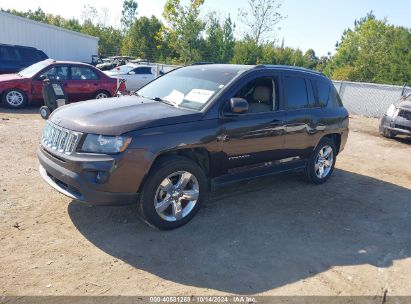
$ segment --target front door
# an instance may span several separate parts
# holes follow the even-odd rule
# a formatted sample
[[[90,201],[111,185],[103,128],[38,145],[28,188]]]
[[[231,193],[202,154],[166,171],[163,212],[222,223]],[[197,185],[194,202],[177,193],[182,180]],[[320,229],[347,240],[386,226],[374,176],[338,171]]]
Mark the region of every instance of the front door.
[[[60,81],[65,85],[69,78],[69,67],[64,65],[54,65],[44,70],[34,77],[32,81],[31,88],[32,102],[39,103],[43,102],[43,97],[42,92],[44,79],[49,78],[47,77],[52,77]],[[70,101],[70,94],[68,97]]]
[[[249,105],[249,110],[247,113],[235,115],[231,113],[227,105],[224,110],[221,122],[221,133],[218,138],[222,143],[222,149],[226,159],[227,169],[263,163],[281,159],[284,157],[283,149],[284,147],[284,132],[286,117],[286,112],[282,110],[282,106],[280,103],[279,77],[271,76],[273,77],[260,77],[252,79],[243,85],[232,97],[243,98],[247,100]]]

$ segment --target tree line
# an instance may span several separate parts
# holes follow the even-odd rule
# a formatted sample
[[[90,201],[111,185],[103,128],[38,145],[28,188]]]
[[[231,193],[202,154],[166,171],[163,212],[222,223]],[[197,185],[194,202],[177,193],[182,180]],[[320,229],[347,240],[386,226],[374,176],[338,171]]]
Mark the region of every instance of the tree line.
[[[21,12],[14,10],[5,10],[9,13],[94,36],[99,37],[99,55],[103,56],[122,55],[143,58],[153,61],[171,64],[190,64],[194,62],[205,62],[251,64],[273,64],[299,66],[319,71],[336,80],[343,80],[395,84],[402,84],[411,80],[411,29],[389,24],[386,19],[378,20],[371,11],[363,18],[354,21],[354,26],[344,31],[340,40],[336,45],[335,54],[318,57],[313,49],[303,52],[299,49],[289,47],[275,39],[278,24],[285,18],[281,13],[281,0],[248,0],[248,8],[238,10],[239,26],[234,23],[230,15],[223,18],[213,11],[202,17],[200,13],[205,0],[167,0],[162,14],[164,22],[155,16],[147,17],[138,15],[138,3],[134,0],[124,0],[120,25],[116,27],[108,24],[108,10],[98,11],[95,7],[85,6],[80,19],[66,19],[58,15],[47,14],[40,8],[34,11]]]

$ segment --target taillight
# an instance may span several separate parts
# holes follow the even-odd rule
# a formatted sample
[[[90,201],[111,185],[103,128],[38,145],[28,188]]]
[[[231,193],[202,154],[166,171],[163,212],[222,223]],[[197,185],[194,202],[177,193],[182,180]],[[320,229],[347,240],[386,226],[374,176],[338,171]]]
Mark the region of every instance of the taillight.
[[[125,92],[126,90],[126,86],[125,82],[121,82],[119,89],[120,92]]]

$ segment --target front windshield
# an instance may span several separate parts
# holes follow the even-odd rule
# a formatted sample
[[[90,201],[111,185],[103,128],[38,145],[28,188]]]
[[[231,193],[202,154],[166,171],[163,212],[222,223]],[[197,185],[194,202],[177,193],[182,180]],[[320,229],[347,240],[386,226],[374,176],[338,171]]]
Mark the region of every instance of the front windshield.
[[[172,104],[178,107],[200,110],[231,80],[240,72],[226,69],[213,67],[209,68],[205,67],[188,67],[176,70],[167,74],[148,84],[137,92],[138,95],[148,98],[161,100]]]
[[[37,74],[39,72],[44,68],[48,66],[49,64],[49,63],[46,59],[45,61],[41,61],[30,66],[24,69],[18,73],[20,76],[30,78]]]

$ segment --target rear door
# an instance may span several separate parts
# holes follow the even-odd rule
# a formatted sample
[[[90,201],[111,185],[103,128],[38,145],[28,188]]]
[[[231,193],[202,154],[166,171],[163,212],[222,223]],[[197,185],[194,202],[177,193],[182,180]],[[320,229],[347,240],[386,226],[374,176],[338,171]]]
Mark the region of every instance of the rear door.
[[[285,128],[285,146],[287,157],[297,157],[303,159],[305,159],[309,157],[317,141],[318,124],[315,117],[315,112],[317,108],[314,91],[313,80],[301,74],[283,75],[284,94],[286,100],[287,118]]]
[[[68,94],[70,102],[82,101],[86,100],[93,99],[96,92],[101,89],[100,84],[100,80],[98,74],[90,68],[86,66],[70,66],[70,75],[69,80],[65,81],[65,85],[66,93]]]

